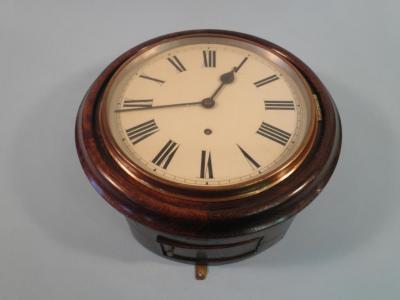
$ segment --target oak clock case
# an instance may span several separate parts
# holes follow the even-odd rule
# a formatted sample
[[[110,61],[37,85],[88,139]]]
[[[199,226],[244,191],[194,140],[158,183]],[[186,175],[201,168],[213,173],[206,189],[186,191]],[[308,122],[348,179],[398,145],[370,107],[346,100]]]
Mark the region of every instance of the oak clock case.
[[[125,215],[137,240],[150,250],[164,257],[197,265],[197,276],[204,279],[207,265],[234,262],[265,250],[283,237],[296,214],[315,198],[330,178],[338,160],[341,142],[341,131],[339,115],[332,99],[325,87],[313,72],[295,56],[277,45],[256,37],[240,33],[216,30],[196,30],[165,35],[146,42],[124,53],[109,65],[94,82],[85,96],[79,110],[76,123],[76,145],[82,166],[92,185],[111,205]]]

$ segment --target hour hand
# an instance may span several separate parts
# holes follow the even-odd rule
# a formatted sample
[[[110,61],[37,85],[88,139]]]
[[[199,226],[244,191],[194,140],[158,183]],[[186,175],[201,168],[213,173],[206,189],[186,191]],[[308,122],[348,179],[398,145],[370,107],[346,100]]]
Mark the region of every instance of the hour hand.
[[[210,99],[214,99],[216,96],[225,85],[230,84],[235,80],[235,73],[237,73],[246,61],[247,61],[248,57],[245,57],[238,66],[235,66],[232,70],[221,75],[220,78],[221,83],[220,84],[214,92],[210,98]]]
[[[235,67],[233,70],[223,74],[220,76],[220,80],[222,84],[229,84],[233,82],[234,81],[234,77]]]
[[[233,82],[235,78],[235,72],[236,74],[247,60],[248,58],[249,57],[245,57],[238,66],[234,67],[232,70],[221,75],[220,78],[221,83],[225,84],[229,84]]]

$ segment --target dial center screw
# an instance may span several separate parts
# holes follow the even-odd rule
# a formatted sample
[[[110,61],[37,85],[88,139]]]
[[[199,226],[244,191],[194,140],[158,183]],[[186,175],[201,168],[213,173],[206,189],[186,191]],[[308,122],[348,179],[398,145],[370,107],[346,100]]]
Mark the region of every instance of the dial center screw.
[[[212,130],[208,128],[204,130],[204,134],[208,135],[212,134]]]

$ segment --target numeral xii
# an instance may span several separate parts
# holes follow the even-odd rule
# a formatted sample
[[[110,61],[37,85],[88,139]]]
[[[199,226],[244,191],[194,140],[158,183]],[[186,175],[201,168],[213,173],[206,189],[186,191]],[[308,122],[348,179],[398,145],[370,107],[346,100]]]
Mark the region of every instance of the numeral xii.
[[[214,50],[203,50],[203,56],[204,66],[207,67],[216,67],[216,51]]]

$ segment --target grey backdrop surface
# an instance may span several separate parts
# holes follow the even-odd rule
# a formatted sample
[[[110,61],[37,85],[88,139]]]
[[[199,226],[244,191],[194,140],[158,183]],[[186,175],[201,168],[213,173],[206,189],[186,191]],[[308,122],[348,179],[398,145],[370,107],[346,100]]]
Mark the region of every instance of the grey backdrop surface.
[[[31,1],[1,0],[0,5],[0,89],[1,93],[0,124],[0,299],[319,299],[399,299],[400,295],[400,201],[399,197],[400,155],[400,61],[399,5],[397,1],[110,1]],[[197,282],[193,279],[193,267],[168,261],[149,253],[134,240],[124,219],[96,194],[81,170],[74,147],[74,127],[75,115],[85,91],[101,70],[120,53],[142,41],[169,32],[195,28],[214,28],[235,30],[257,35],[283,46],[303,59],[324,81],[336,101],[342,117],[344,138],[341,158],[334,176],[318,199],[298,216],[285,239],[265,253],[240,263],[211,268],[207,281]]]

